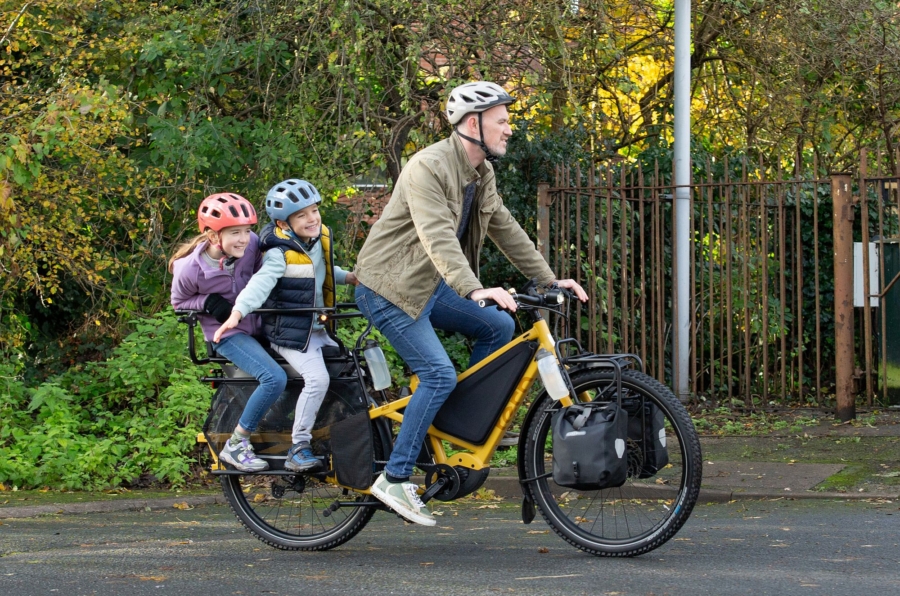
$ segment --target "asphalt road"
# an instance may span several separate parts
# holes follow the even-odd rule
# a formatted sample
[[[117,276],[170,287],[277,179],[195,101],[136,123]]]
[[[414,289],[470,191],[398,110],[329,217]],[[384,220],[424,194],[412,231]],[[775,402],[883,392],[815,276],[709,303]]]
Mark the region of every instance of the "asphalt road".
[[[407,525],[394,516],[380,511],[362,533],[344,546],[325,553],[283,552],[270,548],[248,535],[225,506],[206,506],[187,511],[175,510],[74,515],[5,520],[0,525],[0,595],[58,594],[62,595],[265,594],[446,594],[566,594],[648,595],[683,594],[843,594],[900,594],[900,502],[778,501],[747,501],[699,506],[685,527],[671,542],[646,555],[628,560],[588,556],[562,542],[538,517],[529,527],[521,524],[517,504],[442,504],[443,515],[435,529]]]

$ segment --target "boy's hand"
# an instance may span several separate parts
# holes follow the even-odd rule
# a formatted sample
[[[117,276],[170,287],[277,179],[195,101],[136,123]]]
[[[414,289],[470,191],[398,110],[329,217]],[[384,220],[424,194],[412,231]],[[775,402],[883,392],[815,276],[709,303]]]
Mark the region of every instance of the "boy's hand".
[[[346,284],[355,286],[359,283],[358,279],[355,274],[356,273],[350,272],[348,272],[346,276],[345,281]]]
[[[219,343],[222,334],[226,331],[232,329],[238,325],[242,318],[241,313],[234,309],[229,317],[216,331],[213,339],[214,343]]]

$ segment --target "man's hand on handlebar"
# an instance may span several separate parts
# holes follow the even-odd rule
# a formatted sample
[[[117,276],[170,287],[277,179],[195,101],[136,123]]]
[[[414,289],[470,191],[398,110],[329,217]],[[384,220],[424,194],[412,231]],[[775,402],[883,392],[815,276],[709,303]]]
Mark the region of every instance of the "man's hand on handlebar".
[[[572,291],[581,302],[588,302],[588,296],[585,291],[577,282],[572,279],[564,279],[562,280],[556,280],[555,283],[560,287]]]
[[[493,300],[498,307],[514,313],[517,309],[517,305],[515,301],[508,291],[500,287],[484,288],[476,290],[470,293],[469,298],[476,302],[483,300]]]

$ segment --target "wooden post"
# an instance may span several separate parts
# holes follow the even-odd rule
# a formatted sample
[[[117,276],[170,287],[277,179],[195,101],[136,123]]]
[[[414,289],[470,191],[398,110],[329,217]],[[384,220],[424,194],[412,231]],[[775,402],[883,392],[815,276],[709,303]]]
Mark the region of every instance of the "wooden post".
[[[831,174],[833,209],[834,258],[834,309],[836,373],[836,416],[843,422],[855,419],[855,402],[852,390],[855,365],[854,343],[853,280],[853,247],[852,222],[854,218],[854,208],[851,192],[851,176],[847,174]]]
[[[540,253],[548,264],[550,264],[550,196],[548,183],[538,183],[538,190],[537,215],[537,248]]]

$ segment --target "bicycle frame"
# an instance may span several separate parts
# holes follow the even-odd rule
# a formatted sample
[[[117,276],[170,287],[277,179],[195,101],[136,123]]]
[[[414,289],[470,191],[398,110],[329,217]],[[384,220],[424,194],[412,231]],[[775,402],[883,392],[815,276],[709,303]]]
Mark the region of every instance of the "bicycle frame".
[[[532,358],[518,383],[507,397],[505,405],[487,439],[483,444],[475,444],[431,426],[427,435],[427,441],[436,464],[444,464],[460,466],[476,471],[487,467],[507,428],[513,419],[538,375],[537,363]],[[555,343],[545,320],[540,319],[525,333],[515,338],[499,350],[458,376],[458,384],[476,375],[516,347],[526,342],[537,342],[539,346],[551,352],[555,351]],[[403,420],[402,410],[407,406],[412,396],[408,396],[370,410],[370,419],[376,419],[382,417],[399,422]],[[446,441],[466,451],[447,456],[442,441]],[[417,378],[413,375],[409,388],[414,392],[417,384]],[[560,401],[564,405],[570,405],[572,398],[565,397]]]
[[[584,352],[574,339],[555,340],[546,321],[537,308],[529,311],[532,327],[483,360],[459,375],[457,379],[458,386],[477,378],[516,351],[531,350],[528,360],[517,381],[501,397],[495,397],[495,402],[502,407],[482,440],[475,441],[441,429],[432,423],[426,435],[426,445],[433,461],[420,463],[432,466],[453,466],[487,474],[490,468],[490,461],[509,427],[539,375],[534,355],[540,347],[555,354],[564,368],[577,368],[590,366],[609,367],[615,370],[618,385],[622,367],[635,363],[643,369],[639,356],[629,354],[597,355]],[[408,406],[418,384],[418,378],[413,374],[410,378],[411,395],[387,402],[385,393],[380,392],[380,404],[369,396],[369,420],[403,422],[402,410]],[[194,329],[197,323],[196,313],[181,312],[183,322],[189,325],[189,356],[195,364],[217,363],[226,367],[230,364],[226,359],[209,355],[205,359],[197,356]],[[211,471],[213,475],[244,474],[237,471],[226,469],[218,460],[218,456],[208,436],[201,432],[196,440],[207,445],[213,460]],[[260,454],[284,451],[289,444],[289,438],[259,435],[254,440],[271,448],[261,448]],[[203,377],[202,381],[211,383],[215,387],[221,384],[248,382],[247,378],[231,378],[221,374]],[[357,342],[356,348],[349,350],[355,366],[355,375],[361,385],[363,380],[358,352],[366,331]],[[570,386],[570,394],[557,402],[563,407],[584,399],[575,395]],[[340,314],[329,311],[328,318],[339,319],[360,316],[358,312]],[[448,455],[443,442],[449,443],[460,450]],[[340,486],[332,470],[327,476],[328,481]],[[288,471],[269,470],[270,475],[290,475]],[[563,348],[573,343],[576,347],[573,355]],[[358,493],[369,493],[366,489],[353,488]],[[442,410],[452,403],[453,393]],[[526,416],[526,421],[533,415],[530,411]],[[343,304],[339,307],[348,308],[351,304]],[[342,347],[342,356],[348,351]]]

